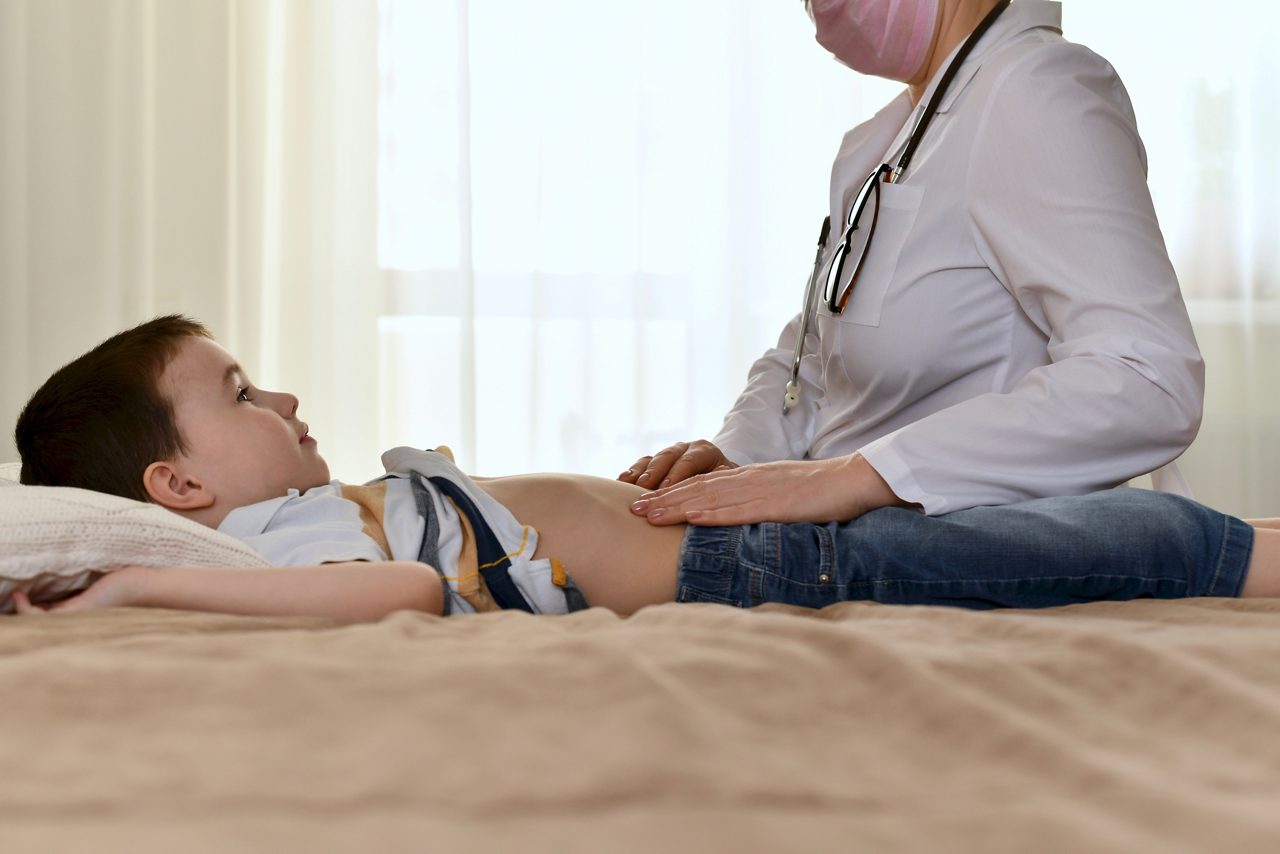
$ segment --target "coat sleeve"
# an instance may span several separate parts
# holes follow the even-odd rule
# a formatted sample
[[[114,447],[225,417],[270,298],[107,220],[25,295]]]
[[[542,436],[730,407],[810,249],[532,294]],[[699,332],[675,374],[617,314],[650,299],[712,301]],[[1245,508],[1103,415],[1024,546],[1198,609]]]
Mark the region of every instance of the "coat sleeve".
[[[722,428],[713,440],[728,458],[739,464],[802,458],[809,444],[815,417],[823,391],[819,383],[820,367],[817,351],[818,341],[810,323],[798,381],[801,389],[798,404],[786,416],[781,411],[794,351],[794,343],[800,327],[800,318],[798,314],[783,330],[775,347],[768,350],[753,363],[749,372],[747,385],[725,418]]]
[[[1034,49],[1003,69],[984,105],[967,177],[967,213],[979,254],[1046,338],[1049,363],[1028,373],[1006,393],[983,394],[919,420],[865,446],[861,452],[903,499],[920,503],[930,515],[1045,496],[1080,494],[1108,488],[1155,469],[1179,456],[1196,436],[1203,408],[1203,364],[1146,185],[1146,157],[1126,91],[1111,66],[1083,47],[1067,43]]]

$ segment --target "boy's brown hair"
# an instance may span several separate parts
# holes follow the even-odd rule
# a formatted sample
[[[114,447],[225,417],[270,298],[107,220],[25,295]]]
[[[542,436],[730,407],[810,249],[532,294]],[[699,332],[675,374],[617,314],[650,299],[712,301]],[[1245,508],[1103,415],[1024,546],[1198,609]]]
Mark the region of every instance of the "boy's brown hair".
[[[56,371],[32,396],[18,418],[14,436],[22,462],[20,480],[22,484],[77,487],[147,501],[142,475],[152,462],[172,459],[186,450],[170,401],[159,389],[159,379],[185,337],[213,337],[201,323],[177,314],[159,317],[118,334]]]

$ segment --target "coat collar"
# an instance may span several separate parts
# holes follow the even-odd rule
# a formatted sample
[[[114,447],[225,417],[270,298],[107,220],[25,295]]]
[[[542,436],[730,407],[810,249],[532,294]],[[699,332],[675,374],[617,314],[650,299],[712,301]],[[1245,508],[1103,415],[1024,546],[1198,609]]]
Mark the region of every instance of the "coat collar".
[[[1054,0],[1015,0],[997,19],[983,36],[957,72],[938,109],[939,114],[947,112],[967,86],[987,59],[996,53],[998,49],[1009,41],[1031,30],[1045,28],[1061,33],[1061,3]],[[936,73],[924,92],[920,103],[927,103],[954,56],[959,52],[961,45],[957,45]]]

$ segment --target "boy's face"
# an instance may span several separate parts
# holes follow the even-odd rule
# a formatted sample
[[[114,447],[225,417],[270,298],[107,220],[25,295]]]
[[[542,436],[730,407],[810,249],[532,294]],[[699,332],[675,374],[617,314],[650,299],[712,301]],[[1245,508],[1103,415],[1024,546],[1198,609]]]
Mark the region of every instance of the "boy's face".
[[[172,403],[178,428],[188,449],[179,461],[183,469],[209,489],[222,515],[234,508],[285,495],[290,488],[303,490],[329,482],[329,470],[305,424],[296,418],[298,399],[291,394],[258,390],[229,353],[214,341],[199,337],[185,338],[160,378],[160,389]]]

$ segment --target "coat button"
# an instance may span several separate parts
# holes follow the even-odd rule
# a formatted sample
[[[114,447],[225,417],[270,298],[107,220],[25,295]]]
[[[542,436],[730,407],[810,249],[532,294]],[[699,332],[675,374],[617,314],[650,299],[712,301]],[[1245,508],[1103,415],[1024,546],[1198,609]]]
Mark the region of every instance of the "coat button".
[[[828,584],[830,581],[830,575],[826,573],[821,573],[819,576],[820,583],[824,584]]]

